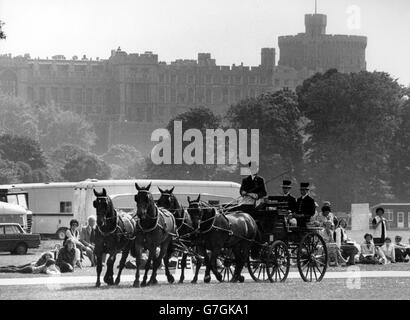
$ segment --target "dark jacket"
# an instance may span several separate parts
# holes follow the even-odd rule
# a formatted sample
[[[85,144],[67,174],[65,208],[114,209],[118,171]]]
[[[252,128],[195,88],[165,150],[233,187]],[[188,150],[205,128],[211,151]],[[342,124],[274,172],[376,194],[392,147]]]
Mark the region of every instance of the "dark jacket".
[[[298,214],[302,214],[307,218],[309,218],[315,215],[316,211],[316,207],[314,199],[308,195],[304,198],[300,197],[297,200],[296,206],[297,210],[296,213]]]
[[[56,264],[57,266],[61,266],[61,263],[64,262],[69,264],[73,267],[74,267],[75,255],[75,249],[72,249],[70,252],[65,246],[59,250],[57,259]]]
[[[242,180],[242,182],[240,190],[240,194],[244,191],[248,193],[254,193],[258,195],[258,199],[259,199],[267,195],[264,179],[263,178],[259,176],[255,176],[253,180],[251,175]]]
[[[289,194],[285,197],[287,197],[288,203],[288,208],[291,212],[295,213],[297,210],[297,202],[296,198]]]

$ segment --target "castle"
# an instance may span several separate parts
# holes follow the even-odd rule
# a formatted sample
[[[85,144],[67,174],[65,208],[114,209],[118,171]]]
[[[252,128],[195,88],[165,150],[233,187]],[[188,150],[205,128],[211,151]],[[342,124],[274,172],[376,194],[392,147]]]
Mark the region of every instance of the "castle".
[[[94,126],[99,139],[95,148],[95,152],[103,152],[111,145],[119,143],[133,145],[145,154],[149,153],[152,147],[150,140],[151,133],[156,129],[165,126],[171,117],[192,107],[205,106],[217,113],[221,113],[240,100],[267,92],[271,92],[285,88],[293,90],[307,78],[315,73],[335,68],[342,72],[358,72],[366,69],[365,53],[367,38],[360,36],[336,35],[326,35],[326,16],[322,14],[306,14],[305,19],[306,32],[293,36],[279,37],[280,60],[276,64],[276,48],[261,48],[260,65],[251,67],[242,65],[223,66],[217,65],[210,53],[199,53],[196,60],[177,60],[168,64],[159,60],[157,55],[151,52],[146,52],[142,54],[128,53],[119,48],[111,51],[111,56],[107,59],[91,59],[84,56],[80,59],[75,56],[70,60],[61,55],[54,56],[50,59],[33,59],[28,55],[13,57],[6,55],[0,56],[0,89],[8,94],[20,97],[30,103],[41,104],[53,102],[67,110],[71,110],[84,115]]]

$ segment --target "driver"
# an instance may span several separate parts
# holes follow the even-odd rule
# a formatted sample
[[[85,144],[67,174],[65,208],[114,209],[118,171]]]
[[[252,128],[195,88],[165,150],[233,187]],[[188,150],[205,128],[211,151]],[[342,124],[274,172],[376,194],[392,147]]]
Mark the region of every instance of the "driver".
[[[256,202],[261,199],[267,195],[264,179],[258,175],[259,169],[259,165],[255,162],[249,162],[250,175],[243,179],[240,190],[241,199],[240,202],[240,206],[235,209],[240,210],[252,214],[255,208]]]

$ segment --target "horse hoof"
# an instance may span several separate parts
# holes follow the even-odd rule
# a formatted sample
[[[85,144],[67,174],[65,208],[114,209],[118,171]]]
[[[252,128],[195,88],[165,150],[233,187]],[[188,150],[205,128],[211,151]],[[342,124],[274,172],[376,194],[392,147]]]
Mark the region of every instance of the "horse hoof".
[[[141,285],[141,287],[146,287],[147,285],[147,283],[146,282],[142,282]]]
[[[170,275],[167,280],[169,281],[167,282],[171,284],[175,282],[175,280],[173,276],[171,275]]]
[[[183,284],[184,280],[185,279],[180,279],[178,283],[181,284]],[[192,282],[191,281],[191,283],[192,283]]]
[[[191,282],[191,284],[197,284],[197,279],[193,279]]]
[[[158,283],[159,282],[155,279],[151,280],[150,280],[147,285],[150,286],[157,285]]]
[[[95,287],[99,288],[101,285],[100,281],[99,283],[98,281],[95,285]]]
[[[119,285],[120,281],[120,279],[118,278],[116,279],[114,284],[117,286]]]
[[[133,286],[135,288],[139,288],[140,286],[140,285],[139,281],[134,281]]]
[[[242,283],[246,280],[245,279],[243,275],[242,274],[239,278],[239,282]]]
[[[211,278],[209,275],[204,277],[204,282],[206,283],[210,283],[211,279]]]

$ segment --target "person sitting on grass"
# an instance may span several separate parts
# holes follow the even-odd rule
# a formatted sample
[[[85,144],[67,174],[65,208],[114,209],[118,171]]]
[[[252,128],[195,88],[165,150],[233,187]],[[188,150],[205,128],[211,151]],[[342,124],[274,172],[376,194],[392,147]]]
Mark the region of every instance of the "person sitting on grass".
[[[345,229],[347,227],[347,223],[346,220],[342,219],[338,222],[338,225],[334,233],[334,236],[336,244],[339,248],[343,257],[348,260],[347,264],[350,265],[354,265],[355,263],[355,257],[358,253],[359,252],[355,245],[351,243],[348,243],[349,240]]]
[[[395,255],[395,247],[390,238],[386,236],[385,242],[382,247],[381,245],[380,251],[381,250],[383,254],[382,258],[383,262],[383,264],[395,263],[396,262]]]
[[[328,222],[324,222],[324,228],[320,233],[326,244],[330,258],[329,260],[333,260],[338,267],[339,264],[346,265],[346,261],[341,254],[341,250],[340,249],[337,245],[334,239],[333,223],[332,221],[326,221]]]
[[[378,252],[373,242],[373,237],[370,233],[366,233],[364,237],[365,241],[361,246],[361,251],[359,259],[360,264],[380,264],[379,260],[378,259]]]
[[[64,246],[59,250],[57,259],[56,264],[60,269],[61,273],[74,272],[74,267],[76,266],[77,258],[75,244],[73,240],[68,238],[65,242]]]
[[[405,257],[408,256],[410,257],[410,246],[407,245],[407,246],[400,241],[402,241],[402,237],[398,235],[395,238],[395,252],[396,262],[407,262],[410,260],[409,259]]]
[[[93,265],[94,260],[94,255],[93,250],[89,247],[85,246],[80,240],[79,223],[76,219],[72,219],[70,222],[70,227],[66,232],[66,236],[64,240],[63,245],[64,245],[67,240],[70,239],[74,242],[76,250],[76,264],[79,268],[83,268],[82,267],[81,263],[82,251],[84,251],[91,262]]]
[[[15,273],[34,274],[38,274],[42,273],[47,274],[58,274],[60,273],[58,269],[55,264],[55,260],[53,258],[53,254],[50,252],[44,252],[41,256],[36,262],[32,262],[24,265],[16,266],[12,265],[0,267],[0,273]]]

